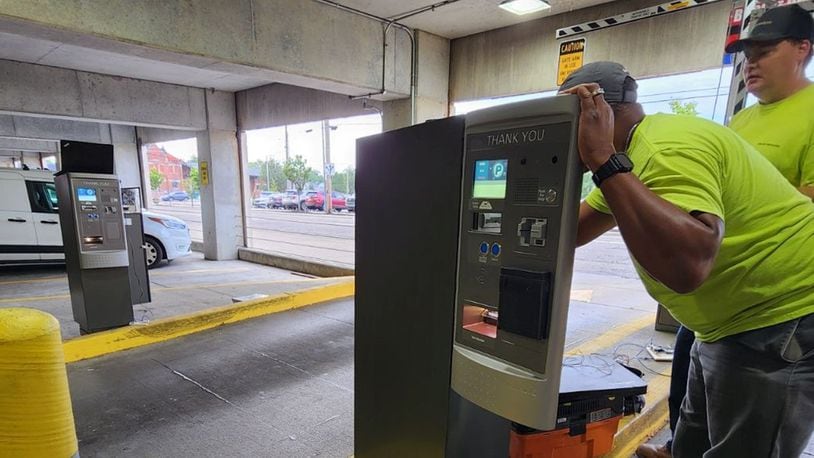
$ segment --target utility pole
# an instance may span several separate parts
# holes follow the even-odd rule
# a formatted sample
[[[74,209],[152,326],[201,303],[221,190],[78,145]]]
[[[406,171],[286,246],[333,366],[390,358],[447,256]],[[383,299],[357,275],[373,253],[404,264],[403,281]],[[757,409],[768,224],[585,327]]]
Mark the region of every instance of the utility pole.
[[[266,163],[266,175],[267,191],[270,191],[270,181],[269,166],[270,158],[267,154]]]
[[[284,127],[284,143],[285,163],[288,163],[289,159],[289,141],[288,128],[286,124]],[[286,184],[285,190],[291,189],[293,187],[293,183],[287,179]]]
[[[330,129],[329,120],[322,120],[323,146],[323,169],[325,189],[324,208],[325,213],[329,214],[332,213],[332,190],[331,173],[332,165],[330,161]]]

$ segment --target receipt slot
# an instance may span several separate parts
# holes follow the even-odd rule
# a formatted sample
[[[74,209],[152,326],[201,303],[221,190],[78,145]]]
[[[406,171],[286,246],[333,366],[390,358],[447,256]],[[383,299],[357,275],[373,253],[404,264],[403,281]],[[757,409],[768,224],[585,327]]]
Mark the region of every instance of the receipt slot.
[[[581,183],[581,166],[576,146],[578,107],[576,97],[556,97],[541,102],[520,104],[470,113],[466,119],[460,218],[455,325],[451,380],[452,389],[469,401],[506,419],[540,430],[555,429],[556,420]]]
[[[133,313],[128,272],[129,263],[119,179],[114,175],[83,173],[60,173],[55,178],[59,203],[59,211],[74,318],[79,323],[81,332],[88,333],[126,325],[133,321]]]

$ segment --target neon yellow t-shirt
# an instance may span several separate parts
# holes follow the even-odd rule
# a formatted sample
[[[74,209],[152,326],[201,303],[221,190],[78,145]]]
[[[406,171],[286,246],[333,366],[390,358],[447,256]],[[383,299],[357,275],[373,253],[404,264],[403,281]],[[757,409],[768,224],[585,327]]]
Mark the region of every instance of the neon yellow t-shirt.
[[[730,127],[745,139],[767,158],[786,178],[795,187],[814,185],[814,83],[806,88],[783,100],[770,104],[756,104],[738,113],[731,121]]]
[[[676,293],[652,278],[640,265],[636,267],[648,292],[703,341],[715,341],[727,336],[788,321],[814,312],[814,203],[796,190],[767,159],[731,130],[712,122],[695,117],[658,114],[646,117],[635,131],[627,152],[634,163],[633,173],[653,192],[687,212],[698,211],[716,215],[725,222],[725,231],[721,246],[709,277],[697,290],[688,294]],[[604,213],[611,213],[599,189],[595,189],[585,201],[593,208]]]

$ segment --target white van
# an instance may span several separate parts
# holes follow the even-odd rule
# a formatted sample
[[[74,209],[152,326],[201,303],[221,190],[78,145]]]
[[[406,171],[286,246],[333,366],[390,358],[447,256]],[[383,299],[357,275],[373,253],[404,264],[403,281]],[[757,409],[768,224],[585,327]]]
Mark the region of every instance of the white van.
[[[58,211],[58,201],[52,172],[45,170],[0,169],[0,265],[11,265],[65,262]],[[188,227],[185,222],[175,217],[143,211],[147,265],[151,268],[160,264],[163,259],[171,260],[189,254],[191,243]]]

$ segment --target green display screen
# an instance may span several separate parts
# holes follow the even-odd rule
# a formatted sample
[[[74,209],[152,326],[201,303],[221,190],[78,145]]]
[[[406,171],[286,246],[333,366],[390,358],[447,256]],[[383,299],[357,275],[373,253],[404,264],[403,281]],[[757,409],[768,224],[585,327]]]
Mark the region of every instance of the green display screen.
[[[474,198],[487,199],[504,199],[506,195],[508,159],[500,159],[498,160],[483,160],[475,162],[475,169],[473,195]]]

